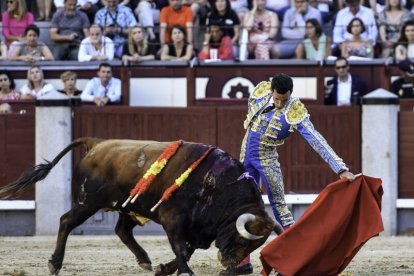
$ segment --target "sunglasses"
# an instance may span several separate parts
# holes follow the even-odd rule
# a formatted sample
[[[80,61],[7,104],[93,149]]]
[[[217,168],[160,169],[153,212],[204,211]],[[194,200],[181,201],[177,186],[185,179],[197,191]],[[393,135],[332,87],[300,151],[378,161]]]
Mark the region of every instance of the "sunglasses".
[[[349,65],[344,65],[342,66],[337,66],[335,67],[337,70],[344,69]]]
[[[9,1],[11,0],[7,1],[7,4],[13,4],[15,2],[13,1]]]

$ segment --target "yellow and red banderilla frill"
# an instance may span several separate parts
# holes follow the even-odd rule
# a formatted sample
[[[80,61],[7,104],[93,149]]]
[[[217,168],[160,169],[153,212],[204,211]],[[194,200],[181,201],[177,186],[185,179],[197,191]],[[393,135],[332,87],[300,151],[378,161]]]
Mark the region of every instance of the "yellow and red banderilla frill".
[[[137,198],[146,191],[149,186],[159,173],[163,170],[167,163],[170,158],[177,152],[178,148],[182,145],[183,141],[179,140],[169,145],[164,151],[150,167],[146,172],[143,177],[139,180],[133,189],[132,189],[128,198],[122,205],[124,208],[129,202],[134,203]],[[165,190],[161,198],[156,205],[151,208],[151,213],[163,202],[169,199],[172,194],[182,185],[189,176],[195,169],[214,148],[210,146],[203,154],[202,156],[189,166],[190,167],[179,176],[170,187]]]

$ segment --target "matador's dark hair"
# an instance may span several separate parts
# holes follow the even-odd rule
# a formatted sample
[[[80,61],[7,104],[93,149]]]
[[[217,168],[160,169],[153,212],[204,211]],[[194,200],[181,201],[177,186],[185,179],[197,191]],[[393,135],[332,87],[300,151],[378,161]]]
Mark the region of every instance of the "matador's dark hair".
[[[275,91],[280,94],[284,94],[290,91],[291,93],[293,89],[293,81],[291,77],[285,74],[281,73],[273,77],[271,84],[271,90],[274,91]]]

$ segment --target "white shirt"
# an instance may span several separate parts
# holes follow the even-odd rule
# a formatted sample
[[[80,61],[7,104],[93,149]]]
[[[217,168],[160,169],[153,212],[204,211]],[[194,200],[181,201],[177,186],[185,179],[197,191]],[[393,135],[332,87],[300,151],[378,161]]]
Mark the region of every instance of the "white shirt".
[[[94,76],[87,84],[80,97],[82,101],[92,102],[95,97],[102,97],[106,96],[109,100],[109,102],[119,102],[121,98],[121,83],[120,79],[112,77],[106,87],[102,85],[100,78]]]
[[[78,61],[89,61],[91,60],[93,56],[104,55],[107,57],[107,60],[113,60],[114,56],[114,45],[113,41],[109,38],[102,35],[101,42],[103,46],[99,51],[93,46],[91,42],[90,37],[83,39],[80,45],[79,51],[78,54]]]
[[[92,3],[90,4],[95,4],[99,1],[97,0],[77,0],[77,6],[82,6],[88,2]],[[56,8],[63,8],[64,6],[64,0],[54,0],[53,2]]]
[[[338,106],[347,106],[351,105],[351,94],[352,82],[352,78],[350,74],[348,74],[348,80],[345,82],[340,81],[340,79],[338,78],[337,103]]]
[[[42,97],[47,94],[56,90],[52,84],[45,84],[42,88],[42,89],[37,92],[33,89],[30,89],[27,83],[21,88],[20,93],[23,95],[31,95],[35,98]]]
[[[360,5],[358,13],[355,15],[350,12],[349,7],[344,8],[339,11],[337,15],[333,32],[333,41],[335,44],[339,44],[348,39],[352,39],[352,35],[346,31],[347,26],[353,18],[358,17],[363,21],[366,28],[365,32],[360,35],[366,39],[370,39],[373,43],[375,45],[378,35],[378,31],[374,15],[371,9]]]

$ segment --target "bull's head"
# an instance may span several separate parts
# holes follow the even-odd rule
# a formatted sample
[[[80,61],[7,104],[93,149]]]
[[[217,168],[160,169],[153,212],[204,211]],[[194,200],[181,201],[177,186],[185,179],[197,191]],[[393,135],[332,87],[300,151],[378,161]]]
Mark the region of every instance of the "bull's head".
[[[224,267],[235,267],[249,254],[263,244],[274,229],[278,228],[278,223],[274,221],[265,213],[260,215],[256,215],[249,213],[244,213],[239,216],[236,221],[236,228],[234,232],[234,236],[231,237],[231,243],[227,244],[228,246],[221,248],[218,254],[218,258]]]

